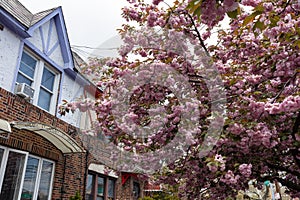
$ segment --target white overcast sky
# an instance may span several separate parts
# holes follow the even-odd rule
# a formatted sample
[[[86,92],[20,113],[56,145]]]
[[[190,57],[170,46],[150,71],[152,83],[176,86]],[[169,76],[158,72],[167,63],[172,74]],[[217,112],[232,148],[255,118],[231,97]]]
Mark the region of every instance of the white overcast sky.
[[[72,49],[85,59],[88,57],[99,57],[116,56],[116,52],[115,48],[119,47],[121,43],[120,39],[116,37],[118,34],[116,29],[121,27],[121,26],[125,21],[121,16],[121,8],[129,4],[124,0],[19,0],[23,5],[33,13],[35,13],[55,7],[62,6],[62,8],[70,42]],[[75,46],[84,46],[99,49],[94,49],[74,47]],[[212,37],[210,41],[216,42],[216,37]],[[171,3],[173,0],[165,0]],[[225,22],[226,25],[229,22]]]
[[[45,10],[56,7],[61,6],[63,11],[65,21],[71,46],[76,45],[80,46],[97,47],[111,38],[117,35],[116,29],[121,27],[121,25],[124,21],[121,16],[121,8],[128,3],[125,0],[67,0],[18,0],[33,13],[39,12]],[[86,51],[92,52],[92,50],[81,48]]]

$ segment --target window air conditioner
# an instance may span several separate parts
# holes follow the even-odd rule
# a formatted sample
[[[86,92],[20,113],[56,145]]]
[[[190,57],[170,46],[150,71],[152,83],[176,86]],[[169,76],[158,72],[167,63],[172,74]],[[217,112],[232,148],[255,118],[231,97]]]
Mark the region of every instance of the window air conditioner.
[[[30,86],[25,83],[19,83],[21,84],[17,84],[15,90],[15,94],[16,94],[27,99],[33,99],[34,93],[34,89],[30,87]]]

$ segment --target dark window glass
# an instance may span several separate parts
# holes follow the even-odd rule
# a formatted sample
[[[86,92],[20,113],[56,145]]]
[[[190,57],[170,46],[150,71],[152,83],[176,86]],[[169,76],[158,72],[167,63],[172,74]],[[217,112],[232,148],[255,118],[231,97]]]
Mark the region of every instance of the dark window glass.
[[[38,192],[38,198],[36,199],[43,200],[48,200],[49,198],[51,186],[52,175],[53,167],[53,163],[47,161],[43,161],[42,167],[41,174],[40,182]]]
[[[10,151],[8,157],[8,162],[7,160],[6,168],[2,185],[0,197],[1,200],[17,200],[19,197],[20,185],[22,180],[22,176],[24,167],[24,163],[26,156],[26,155],[21,153]]]
[[[33,79],[36,65],[37,61],[26,53],[24,52],[23,52],[21,60],[20,69],[20,71],[32,79]]]
[[[48,89],[48,90],[53,91],[53,87],[55,78],[55,74],[54,74],[46,68],[44,68],[43,72],[41,85]]]
[[[31,86],[33,81],[27,78],[23,75],[19,73],[17,77],[17,82],[20,83],[25,83],[30,86]]]
[[[115,180],[109,179],[108,182],[108,194],[109,200],[113,200],[114,199],[115,187]]]
[[[35,158],[29,156],[27,162],[25,175],[24,179],[22,192],[21,196],[21,200],[32,200],[33,198],[35,188],[36,184],[37,173],[38,171],[39,159]]]
[[[139,183],[135,182],[133,184],[133,194],[134,200],[138,200],[140,197],[140,187]]]
[[[103,196],[104,194],[104,178],[100,177],[98,177],[98,181],[96,182],[98,182],[97,187],[97,196]]]
[[[40,90],[38,102],[38,106],[48,111],[49,111],[50,107],[51,98],[52,94],[44,89],[42,87]]]
[[[94,176],[90,174],[88,174],[87,184],[86,189],[86,200],[93,200],[93,188],[94,180]]]

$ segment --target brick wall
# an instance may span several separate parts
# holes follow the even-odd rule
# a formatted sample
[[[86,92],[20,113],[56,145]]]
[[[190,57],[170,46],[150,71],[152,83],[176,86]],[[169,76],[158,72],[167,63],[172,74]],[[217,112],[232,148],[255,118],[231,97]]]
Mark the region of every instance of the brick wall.
[[[0,138],[0,145],[12,148],[29,152],[31,154],[35,155],[55,161],[55,171],[53,185],[52,200],[69,200],[70,196],[74,195],[76,191],[80,191],[81,195],[83,195],[84,187],[86,164],[86,153],[82,153],[62,154],[62,152],[50,142],[46,139],[39,135],[30,131],[13,128],[9,139]],[[76,128],[65,122],[44,111],[29,103],[25,100],[1,88],[0,89],[0,118],[10,122],[14,121],[19,122],[37,122],[53,126],[69,134],[80,144],[80,139],[76,133]]]
[[[62,154],[62,152],[50,142],[44,138],[30,131],[12,128],[12,133],[9,139],[0,139],[0,145],[4,146],[29,152],[31,154],[35,155],[55,161],[55,172],[52,196],[52,200],[69,200],[70,197],[74,195],[76,191],[80,191],[80,195],[84,196],[87,169],[90,163],[103,164],[112,164],[109,158],[109,153],[104,151],[101,147],[103,144],[97,140],[91,139],[91,143],[96,143],[90,145],[95,148],[88,149],[90,153],[82,153]],[[78,130],[73,126],[46,112],[33,105],[22,98],[7,91],[0,87],[0,118],[12,122],[37,122],[53,126],[63,131],[68,134],[77,141],[77,143],[83,146],[81,139],[85,140],[86,138],[80,138],[77,133]],[[121,200],[133,200],[133,181],[140,183],[141,190],[143,189],[143,182],[136,177],[130,177],[123,186],[122,183],[122,176],[120,175],[116,183],[116,199]],[[97,154],[97,158],[92,156]],[[100,154],[101,159],[98,158]],[[143,195],[141,191],[141,197]]]
[[[138,200],[134,198],[133,191],[133,186],[134,182],[138,183],[140,187],[140,192],[139,197],[143,198],[143,191],[142,191],[144,187],[144,181],[140,180],[137,176],[137,174],[133,174],[129,176],[129,177],[123,185],[122,182],[122,176],[129,173],[123,172],[118,179],[116,185],[117,185],[116,190],[116,200]],[[131,174],[130,172],[129,174]]]

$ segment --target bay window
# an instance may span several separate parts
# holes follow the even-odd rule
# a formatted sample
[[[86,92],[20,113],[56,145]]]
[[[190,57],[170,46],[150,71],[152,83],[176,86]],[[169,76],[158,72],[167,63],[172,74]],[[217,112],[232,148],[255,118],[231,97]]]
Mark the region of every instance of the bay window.
[[[115,179],[111,177],[96,173],[92,172],[89,172],[87,179],[86,192],[86,200],[115,200]]]
[[[30,86],[34,89],[34,97],[32,101],[34,105],[36,105],[41,108],[53,114],[55,113],[56,104],[58,95],[59,84],[60,74],[52,67],[47,63],[41,59],[34,55],[28,51],[23,51],[21,59],[20,64],[19,70],[17,75],[16,84],[25,83]]]

